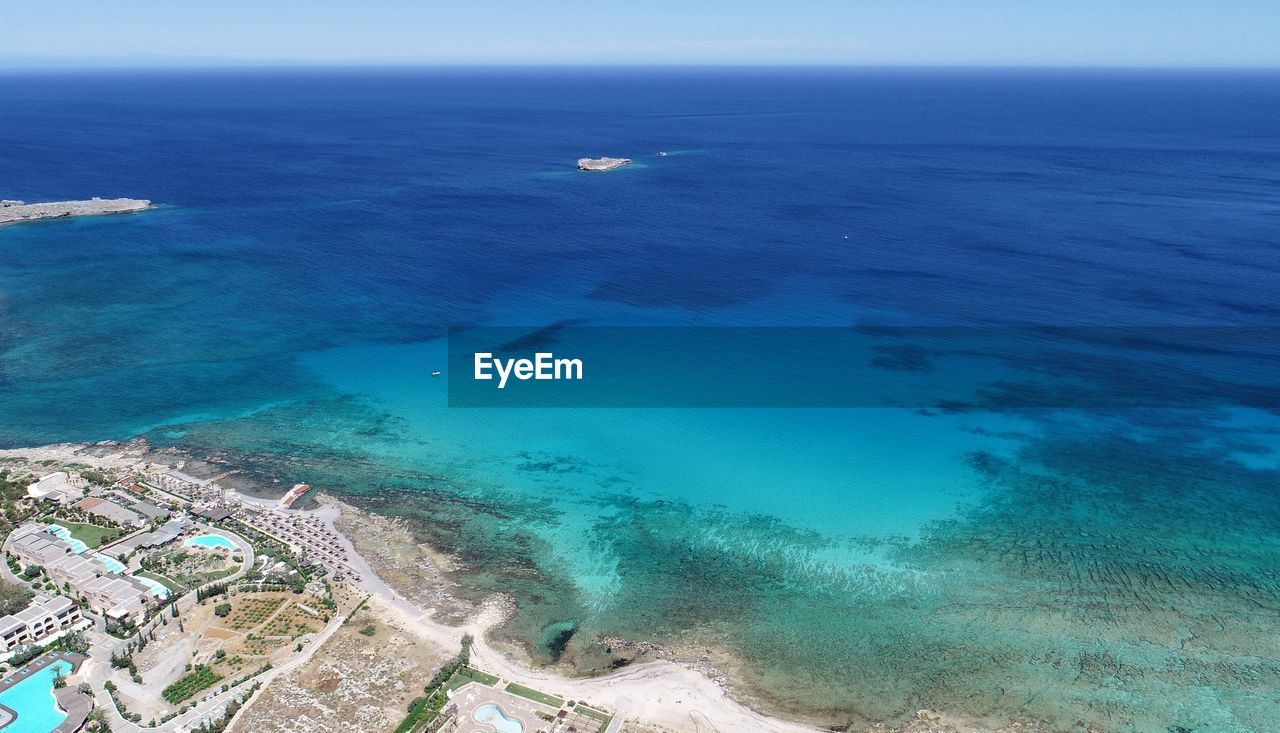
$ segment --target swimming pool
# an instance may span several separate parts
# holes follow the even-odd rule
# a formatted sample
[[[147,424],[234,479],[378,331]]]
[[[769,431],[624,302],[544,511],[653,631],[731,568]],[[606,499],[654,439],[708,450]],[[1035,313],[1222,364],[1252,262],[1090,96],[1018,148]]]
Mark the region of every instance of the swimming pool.
[[[48,733],[53,730],[66,719],[66,715],[57,706],[53,691],[55,671],[59,671],[64,674],[70,673],[72,666],[69,662],[59,659],[0,694],[0,703],[16,711],[19,717],[3,729],[8,733]]]
[[[473,716],[476,722],[492,725],[500,733],[523,733],[524,727],[520,721],[507,715],[497,704],[485,704],[475,709]]]
[[[82,554],[90,548],[82,541],[73,537],[68,529],[58,524],[50,524],[48,527],[50,532],[70,545],[75,554]]]
[[[223,548],[233,551],[237,549],[236,544],[224,536],[213,534],[205,534],[186,540],[183,545],[190,546],[198,546],[208,549]]]
[[[99,553],[97,556],[102,562],[108,571],[119,574],[126,574],[127,568],[124,564],[113,558]]]
[[[153,588],[159,598],[167,598],[170,593],[169,589],[161,583],[152,579],[139,575],[132,576],[137,580]]]

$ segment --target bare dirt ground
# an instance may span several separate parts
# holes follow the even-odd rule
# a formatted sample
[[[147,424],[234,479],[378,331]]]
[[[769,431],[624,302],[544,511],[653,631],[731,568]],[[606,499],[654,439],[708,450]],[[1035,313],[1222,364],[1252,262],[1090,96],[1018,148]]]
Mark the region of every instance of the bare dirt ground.
[[[444,650],[394,622],[376,600],[369,602],[300,669],[275,681],[263,691],[231,729],[231,733],[274,733],[390,731],[404,718],[410,701],[422,694],[422,687],[442,663],[458,652],[454,649]],[[372,636],[361,632],[372,627]]]
[[[281,592],[211,598],[174,618],[167,617],[145,649],[133,655],[143,684],[134,683],[126,670],[117,670],[110,676],[130,710],[143,716],[143,720],[161,717],[183,704],[173,705],[163,700],[160,692],[188,671],[188,665],[204,664],[210,667],[222,678],[210,690],[260,668],[265,664],[280,665],[294,654],[296,646],[324,628],[323,619],[302,609],[299,604],[316,610],[322,606],[317,599]],[[226,618],[218,618],[213,611],[219,603],[229,603],[233,612]]]
[[[321,501],[340,510],[340,514],[334,523],[337,530],[352,541],[357,551],[378,577],[416,607],[430,611],[433,619],[441,623],[460,625],[476,612],[475,607],[449,593],[443,573],[451,568],[451,560],[435,552],[429,546],[419,543],[401,520],[362,511],[326,494]]]

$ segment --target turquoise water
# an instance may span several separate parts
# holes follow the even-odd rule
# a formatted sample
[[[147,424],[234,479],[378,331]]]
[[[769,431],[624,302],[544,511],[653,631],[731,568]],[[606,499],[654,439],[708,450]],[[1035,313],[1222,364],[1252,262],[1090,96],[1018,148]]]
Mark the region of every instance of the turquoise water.
[[[223,548],[230,550],[236,550],[235,543],[223,536],[214,534],[205,534],[185,540],[183,545],[192,546],[197,546],[210,549]]]
[[[475,721],[493,726],[500,733],[523,733],[525,727],[519,720],[507,716],[499,706],[494,704],[488,704],[477,707],[473,712]]]
[[[165,586],[157,581],[145,577],[140,575],[134,575],[132,577],[150,587],[154,590],[159,598],[167,598],[170,593],[169,589]]]
[[[137,437],[230,464],[267,487],[303,481],[406,520],[421,538],[455,558],[454,590],[469,600],[504,591],[517,605],[499,639],[567,672],[600,672],[636,660],[614,637],[651,641],[720,663],[741,696],[763,708],[836,726],[900,722],[927,706],[982,720],[1043,719],[1055,731],[1280,731],[1280,591],[1274,579],[1280,524],[1277,400],[1232,379],[1208,343],[1165,343],[1142,327],[1276,326],[1280,268],[1274,231],[1280,87],[1273,72],[886,70],[489,70],[83,73],[0,76],[9,197],[145,196],[165,204],[151,213],[0,228],[0,444]],[[446,406],[443,335],[449,326],[512,325],[575,325],[1081,325],[1125,327],[1120,337],[1085,333],[1086,347],[1149,355],[1157,364],[1138,375],[1082,358],[1078,383],[1051,380],[1060,365],[1028,353],[1000,361],[1010,377],[987,385],[990,411],[965,407],[857,409],[459,409]],[[1051,393],[1065,406],[1152,386],[1237,397],[1258,409],[1026,409],[1019,395]],[[874,368],[948,375],[946,355],[886,342]],[[589,151],[631,154],[641,164],[607,177],[576,175],[571,163]]]
[[[747,513],[776,514],[804,528],[881,536],[914,536],[927,521],[953,516],[959,504],[977,495],[963,456],[969,451],[1010,449],[1017,444],[1010,436],[1030,426],[1015,417],[983,416],[991,435],[978,435],[961,429],[975,420],[961,416],[925,416],[906,410],[666,410],[536,409],[490,412],[446,409],[444,382],[422,380],[423,366],[443,362],[443,341],[407,345],[346,347],[303,355],[299,363],[335,392],[363,395],[371,409],[396,415],[397,430],[410,436],[430,436],[430,455],[421,444],[385,440],[383,435],[343,437],[344,443],[364,454],[407,463],[430,461],[440,473],[527,494],[532,500],[569,502],[573,511],[589,511],[603,484],[646,499],[683,499],[705,505],[729,505]],[[857,511],[834,515],[826,508],[852,496],[858,497]],[[584,548],[565,546],[566,562]],[[626,430],[614,427],[625,414]],[[756,459],[766,452],[772,457],[767,463]]]
[[[102,561],[105,567],[111,572],[119,574],[124,574],[127,570],[127,566],[115,559],[106,555],[100,554],[98,556]]]
[[[19,717],[3,729],[8,733],[49,733],[66,719],[66,715],[57,707],[53,691],[54,678],[58,672],[65,674],[70,673],[72,666],[67,661],[59,659],[26,679],[0,694],[0,703],[16,711]]]
[[[73,537],[68,529],[56,524],[50,524],[49,527],[50,532],[69,544],[75,554],[82,554],[90,549],[84,542]]]

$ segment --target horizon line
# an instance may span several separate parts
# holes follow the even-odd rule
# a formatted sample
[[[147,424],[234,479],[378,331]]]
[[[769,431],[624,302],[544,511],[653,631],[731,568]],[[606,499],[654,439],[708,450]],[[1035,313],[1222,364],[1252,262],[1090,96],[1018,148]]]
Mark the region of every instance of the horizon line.
[[[683,63],[611,62],[532,62],[364,61],[246,60],[233,58],[183,61],[184,57],[168,57],[165,62],[155,63],[122,61],[101,63],[6,63],[0,60],[0,71],[190,70],[345,69],[625,69],[751,69],[950,70],[1063,70],[1280,71],[1280,64],[1245,64],[1233,63],[1211,64],[1150,63],[1138,64],[1108,63],[984,63],[970,62],[945,63],[849,62],[715,62]]]

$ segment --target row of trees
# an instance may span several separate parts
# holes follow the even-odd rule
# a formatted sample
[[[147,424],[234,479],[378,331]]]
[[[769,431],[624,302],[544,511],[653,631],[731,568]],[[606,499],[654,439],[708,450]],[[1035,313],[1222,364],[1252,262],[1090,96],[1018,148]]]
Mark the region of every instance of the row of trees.
[[[54,651],[61,651],[79,654],[87,654],[90,646],[87,638],[82,632],[76,631],[68,633],[56,640],[46,645],[40,645],[30,644],[19,647],[13,652],[8,660],[8,664],[15,668],[25,664],[47,652]]]
[[[196,600],[199,602],[209,598],[221,595],[227,595],[229,587],[227,583],[219,583],[198,588],[196,592]]]
[[[417,729],[420,724],[433,718],[443,706],[443,697],[440,693],[440,687],[461,670],[469,665],[473,637],[468,634],[463,637],[459,654],[440,668],[428,682],[424,688],[424,695],[414,699],[408,706],[409,715],[396,730],[395,733],[405,733]]]

